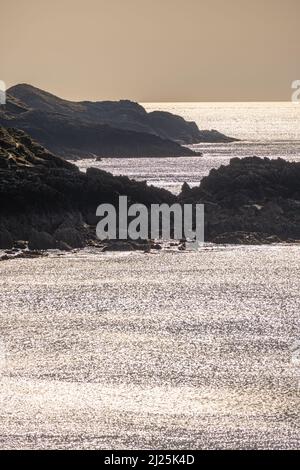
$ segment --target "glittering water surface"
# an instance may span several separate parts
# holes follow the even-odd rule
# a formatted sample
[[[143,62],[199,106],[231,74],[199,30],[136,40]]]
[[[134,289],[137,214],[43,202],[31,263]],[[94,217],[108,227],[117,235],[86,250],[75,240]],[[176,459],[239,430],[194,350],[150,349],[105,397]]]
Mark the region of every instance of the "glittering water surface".
[[[215,129],[227,135],[247,141],[300,141],[300,103],[290,102],[202,102],[181,103],[144,103],[143,105],[148,112],[156,110],[167,111],[181,116],[186,120],[196,122],[200,129]]]
[[[2,376],[0,380],[0,448],[176,448],[299,448],[299,393],[297,389],[299,371],[291,359],[291,345],[299,336],[299,264],[300,245],[285,246],[237,247],[206,247],[197,253],[181,252],[102,254],[85,250],[75,254],[30,260],[13,260],[0,262],[0,316],[2,348]]]
[[[91,159],[79,160],[77,164],[83,172],[89,167],[94,167],[102,169],[116,175],[126,175],[131,178],[141,181],[145,181],[155,186],[162,187],[176,194],[180,193],[183,182],[187,182],[191,186],[197,186],[203,177],[207,175],[212,168],[217,168],[223,165],[227,165],[232,157],[236,156],[240,157],[257,155],[262,156],[262,152],[257,152],[253,143],[248,145],[244,144],[233,144],[205,145],[208,153],[201,157],[148,158],[138,159],[131,158],[117,159],[104,159],[100,162]],[[284,155],[285,159],[291,161],[300,161],[300,142],[292,147],[295,151],[295,155]],[[275,157],[276,153],[269,154],[272,150],[268,147],[268,155],[263,155],[272,158],[277,158],[282,155],[282,151]],[[202,152],[204,147],[202,144],[201,148]]]
[[[190,147],[202,152],[203,157],[132,159],[103,159],[100,163],[93,160],[78,160],[79,167],[83,170],[90,166],[98,167],[117,175],[123,174],[138,180],[146,180],[150,183],[170,190],[175,193],[179,193],[183,182],[188,182],[191,186],[198,185],[201,179],[208,174],[211,168],[217,168],[222,164],[226,165],[232,157],[254,156],[276,158],[280,157],[292,161],[300,161],[300,104],[284,102],[280,103],[149,103],[143,104],[148,111],[161,110],[177,114],[190,121],[195,121],[200,129],[216,129],[230,136],[243,140],[228,144],[201,144]]]
[[[78,253],[31,260],[1,261],[0,266],[0,439],[0,448],[104,448],[108,449],[143,448],[153,449],[240,448],[300,448],[299,404],[300,357],[295,361],[291,346],[300,338],[299,263],[300,245],[252,247],[207,247],[198,253],[178,252],[101,254],[86,249]],[[184,180],[195,185],[213,168],[227,163],[232,156],[259,155],[300,161],[300,106],[289,103],[179,103],[159,104],[146,104],[148,110],[163,109],[197,122],[200,128],[213,128],[244,141],[231,144],[215,144],[195,146],[203,152],[203,157],[157,159],[105,159],[100,162],[82,160],[77,163],[83,170],[91,165],[119,174],[124,174],[178,192]]]

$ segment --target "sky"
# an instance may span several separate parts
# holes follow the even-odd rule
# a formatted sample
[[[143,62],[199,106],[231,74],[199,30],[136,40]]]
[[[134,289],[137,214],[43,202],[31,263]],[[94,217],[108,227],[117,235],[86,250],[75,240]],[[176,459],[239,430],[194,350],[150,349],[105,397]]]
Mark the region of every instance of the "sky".
[[[212,101],[289,101],[291,96],[291,83],[300,78],[300,0],[50,0],[0,0],[1,13],[0,22],[0,80],[4,80],[8,87],[18,83],[28,83],[68,99],[79,100],[131,99],[139,102]]]

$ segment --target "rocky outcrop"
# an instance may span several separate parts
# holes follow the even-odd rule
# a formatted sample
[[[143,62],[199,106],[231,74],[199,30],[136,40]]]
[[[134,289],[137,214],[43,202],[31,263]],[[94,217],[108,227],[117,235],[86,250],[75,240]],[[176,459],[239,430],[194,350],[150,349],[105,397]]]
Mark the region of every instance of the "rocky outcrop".
[[[144,132],[139,132],[123,129],[114,128],[105,124],[101,125],[94,122],[86,122],[78,120],[75,115],[72,117],[34,110],[30,110],[24,113],[18,114],[11,119],[5,114],[0,112],[0,125],[7,127],[14,126],[28,133],[32,138],[37,140],[52,152],[66,159],[72,159],[101,157],[116,157],[120,158],[131,157],[163,157],[196,156],[201,154],[170,140],[163,139],[158,136]]]
[[[22,129],[52,152],[65,158],[112,157],[161,157],[201,155],[182,145],[202,142],[225,142],[234,140],[220,134],[215,131],[200,131],[195,123],[186,121],[181,117],[168,113],[160,111],[149,113],[140,105],[127,100],[116,102],[70,102],[38,89],[29,85],[18,85],[9,89],[7,95],[7,105],[0,108],[0,125]]]
[[[238,141],[239,139],[232,138],[225,135],[214,129],[210,130],[201,130],[199,131],[200,135],[200,139],[199,142],[204,143],[228,143]]]
[[[203,203],[205,207],[205,240],[216,243],[247,244],[276,243],[280,241],[290,242],[300,239],[300,163],[288,162],[281,159],[274,160],[256,158],[232,159],[229,165],[214,169],[203,179],[198,187],[191,188],[185,183],[178,197],[163,189],[148,186],[145,182],[138,182],[123,176],[117,177],[96,168],[90,168],[83,174],[76,166],[50,153],[31,139],[22,131],[0,128],[0,249],[24,249],[28,246],[30,250],[60,249],[67,251],[88,245],[99,246],[99,242],[96,238],[95,227],[98,220],[95,215],[97,206],[103,202],[107,202],[118,205],[120,195],[127,195],[129,203],[141,203],[147,206],[153,203]],[[154,244],[111,242],[101,245],[103,250],[110,249],[140,249],[144,251],[154,248]],[[184,240],[178,249],[185,249]]]
[[[0,257],[0,261],[5,261],[19,259],[32,259],[49,256],[47,252],[43,250],[42,251],[34,250],[28,250],[26,251],[17,252],[11,253],[7,253],[1,256]]]
[[[11,248],[15,241],[22,240],[29,241],[29,250],[40,250],[56,248],[67,250],[82,247],[95,238],[95,227],[90,228],[90,224],[97,224],[97,219],[95,215],[97,206],[103,202],[117,203],[120,194],[127,195],[129,203],[138,202],[148,205],[152,203],[175,202],[175,196],[165,190],[149,186],[144,182],[137,182],[126,177],[116,177],[109,173],[92,168],[83,173],[74,165],[48,152],[41,146],[29,138],[22,130],[0,128],[0,248]]]
[[[235,232],[228,232],[218,235],[211,240],[213,243],[220,244],[232,244],[255,245],[276,243],[280,243],[282,240],[278,236],[274,235],[269,235],[264,233],[256,232],[248,232],[239,231]]]
[[[182,117],[163,111],[153,111],[148,114],[148,118],[152,129],[159,135],[162,137],[176,141],[182,144],[211,143],[228,143],[238,140],[227,136],[215,130],[199,130],[198,126],[193,122],[187,122]]]
[[[31,250],[43,250],[54,249],[56,248],[56,244],[54,239],[51,235],[46,232],[40,232],[34,229],[33,229],[30,235],[29,239],[28,248]]]
[[[233,158],[228,165],[210,171],[209,175],[202,180],[199,187],[190,188],[185,184],[179,198],[181,202],[205,203],[205,227],[206,239],[218,243],[235,239],[237,243],[247,243],[251,240],[258,243],[280,240],[287,241],[300,239],[300,163],[288,162],[282,159],[273,160],[266,158],[249,157],[243,159]]]
[[[54,233],[54,239],[58,242],[60,246],[64,246],[65,249],[68,249],[68,247],[75,248],[80,248],[84,247],[85,243],[85,241],[83,235],[79,230],[74,227],[70,227],[68,228],[61,228],[57,229]]]

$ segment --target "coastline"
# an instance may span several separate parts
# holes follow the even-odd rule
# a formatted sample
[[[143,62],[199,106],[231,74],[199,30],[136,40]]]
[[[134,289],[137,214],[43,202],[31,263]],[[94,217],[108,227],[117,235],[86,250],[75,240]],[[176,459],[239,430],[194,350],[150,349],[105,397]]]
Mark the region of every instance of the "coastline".
[[[97,162],[97,168],[82,172],[69,162],[62,161],[20,133],[15,138],[23,140],[21,149],[10,141],[1,171],[14,185],[2,184],[4,206],[10,207],[15,201],[15,216],[4,211],[1,243],[9,241],[10,247],[0,252],[0,318],[3,334],[0,340],[2,360],[0,399],[4,404],[0,429],[0,449],[104,449],[118,446],[124,449],[195,449],[297,449],[299,445],[296,408],[299,402],[299,373],[292,361],[292,346],[299,336],[298,305],[298,272],[300,245],[287,235],[287,227],[296,230],[299,211],[296,175],[300,162],[256,158],[216,160],[227,163],[216,170],[212,165],[194,187],[182,183],[182,173],[174,177],[173,167],[180,161],[189,165],[189,159],[166,159],[165,175],[172,174],[181,188],[175,195],[168,191],[164,181],[161,188],[147,185],[143,173],[147,168],[147,159],[130,170],[139,174],[139,181],[105,172],[102,168],[108,161]],[[95,207],[103,187],[108,201],[116,201],[121,190],[130,193],[135,202],[202,202],[212,209],[207,221],[215,225],[209,237],[219,243],[207,243],[196,252],[190,252],[184,242],[100,242],[95,239]],[[36,190],[34,199],[24,197],[23,184],[28,178],[30,190]],[[19,202],[30,209],[33,201],[38,211],[17,212]],[[83,197],[90,203],[72,210],[73,195],[78,203]],[[251,231],[238,231],[232,225],[232,209],[237,217],[234,222]],[[272,232],[256,232],[258,222]],[[265,176],[260,193],[255,179]],[[274,234],[281,226],[284,237]],[[197,175],[197,166],[188,170]],[[64,206],[57,212],[57,201]],[[198,164],[206,160],[199,156]]]

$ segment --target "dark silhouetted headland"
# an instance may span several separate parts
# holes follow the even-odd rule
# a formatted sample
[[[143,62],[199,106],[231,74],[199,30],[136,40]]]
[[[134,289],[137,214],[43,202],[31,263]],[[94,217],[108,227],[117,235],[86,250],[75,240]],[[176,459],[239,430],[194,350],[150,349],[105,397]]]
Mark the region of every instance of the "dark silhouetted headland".
[[[0,108],[0,124],[6,127],[13,127],[22,129],[52,152],[69,159],[100,157],[160,157],[191,156],[202,155],[182,145],[203,142],[230,142],[234,140],[215,131],[200,131],[194,122],[187,122],[181,117],[167,112],[157,111],[147,113],[142,106],[129,100],[94,102],[72,102],[64,100],[30,85],[22,84],[10,88],[7,93],[7,105]]]

